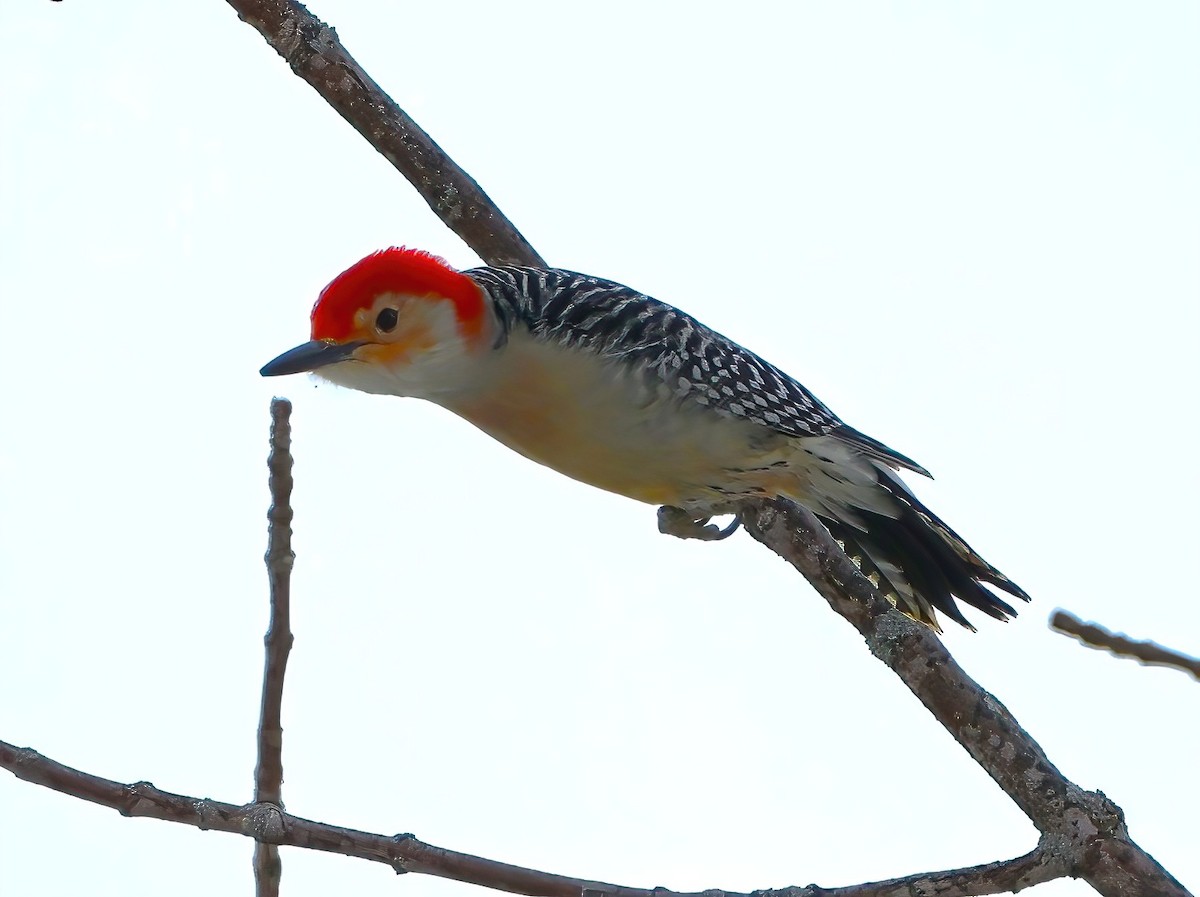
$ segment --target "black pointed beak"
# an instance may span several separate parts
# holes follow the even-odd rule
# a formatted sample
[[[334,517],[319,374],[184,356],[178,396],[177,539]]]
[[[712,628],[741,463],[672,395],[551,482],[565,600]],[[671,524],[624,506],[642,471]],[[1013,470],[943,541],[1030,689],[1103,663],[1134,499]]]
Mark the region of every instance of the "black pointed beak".
[[[360,340],[344,343],[336,343],[318,340],[314,340],[293,348],[269,362],[260,369],[260,374],[265,377],[287,375],[310,371],[351,358],[355,350],[363,344]]]

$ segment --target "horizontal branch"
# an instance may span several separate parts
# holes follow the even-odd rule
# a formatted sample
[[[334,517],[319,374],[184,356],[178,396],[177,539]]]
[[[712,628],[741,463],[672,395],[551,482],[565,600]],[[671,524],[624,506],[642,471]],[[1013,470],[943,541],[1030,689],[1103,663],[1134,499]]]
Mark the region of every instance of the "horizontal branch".
[[[285,0],[227,0],[242,20],[253,26],[303,80],[308,83],[414,186],[436,215],[487,263],[545,266],[545,262],[472,177],[459,167],[409,115],[365,72],[341,44],[335,30],[310,13],[302,4]]]
[[[388,836],[325,824],[290,815],[273,804],[238,805],[170,793],[145,782],[123,784],[68,767],[31,750],[0,741],[0,767],[10,770],[17,778],[113,809],[126,816],[153,818],[253,838],[263,843],[324,851],[386,864],[398,872],[426,874],[533,897],[910,897],[914,893],[936,894],[940,897],[967,897],[1014,891],[1069,874],[1061,856],[1043,843],[1035,851],[1011,860],[943,872],[925,873],[891,880],[829,889],[813,885],[742,893],[714,889],[693,893],[629,887],[547,873],[433,846],[407,834]]]
[[[1051,618],[1050,626],[1053,630],[1074,637],[1086,646],[1107,651],[1118,657],[1134,659],[1145,665],[1168,667],[1190,673],[1194,677],[1200,680],[1200,659],[1164,647],[1152,641],[1138,641],[1121,634],[1114,633],[1094,623],[1085,623],[1073,615],[1058,609]]]

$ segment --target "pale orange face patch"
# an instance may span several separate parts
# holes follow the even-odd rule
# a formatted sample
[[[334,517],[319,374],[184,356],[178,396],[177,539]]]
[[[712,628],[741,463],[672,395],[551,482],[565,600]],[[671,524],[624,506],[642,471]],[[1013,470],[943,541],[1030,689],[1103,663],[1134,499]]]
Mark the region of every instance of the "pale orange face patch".
[[[362,360],[392,368],[409,364],[414,357],[428,351],[437,345],[437,340],[431,327],[424,320],[410,320],[400,323],[394,331],[386,335],[387,342],[375,342],[381,337],[377,334],[373,334],[373,340],[368,342],[357,351],[356,355]]]

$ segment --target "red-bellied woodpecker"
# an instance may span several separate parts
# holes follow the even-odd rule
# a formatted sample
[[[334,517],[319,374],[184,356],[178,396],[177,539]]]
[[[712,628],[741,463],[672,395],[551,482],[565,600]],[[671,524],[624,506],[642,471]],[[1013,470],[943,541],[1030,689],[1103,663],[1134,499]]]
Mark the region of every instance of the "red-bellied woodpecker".
[[[487,266],[459,272],[434,255],[395,247],[368,256],[341,274],[322,291],[311,313],[311,340],[263,366],[264,377],[310,371],[329,381],[370,393],[420,397],[447,408],[521,454],[580,481],[662,507],[659,523],[676,535],[703,535],[708,517],[736,511],[740,499],[781,497],[800,503],[814,512],[867,575],[902,611],[937,628],[934,609],[969,627],[954,601],[955,597],[1001,620],[1016,612],[983,582],[1028,601],[1024,591],[984,560],[919,501],[896,473],[900,468],[929,475],[912,460],[843,423],[794,378],[670,305],[611,281],[557,269]]]

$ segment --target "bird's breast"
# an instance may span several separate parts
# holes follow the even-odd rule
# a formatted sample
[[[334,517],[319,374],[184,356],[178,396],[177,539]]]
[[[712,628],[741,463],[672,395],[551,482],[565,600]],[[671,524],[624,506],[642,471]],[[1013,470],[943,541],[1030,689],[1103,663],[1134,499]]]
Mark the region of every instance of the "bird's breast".
[[[514,333],[508,344],[489,360],[488,369],[477,387],[441,403],[524,456],[590,485],[653,504],[685,505],[708,496],[711,485],[729,482],[731,470],[753,463],[763,428],[721,414],[674,394],[660,379],[619,359],[609,359],[583,349],[538,340],[527,333]]]

